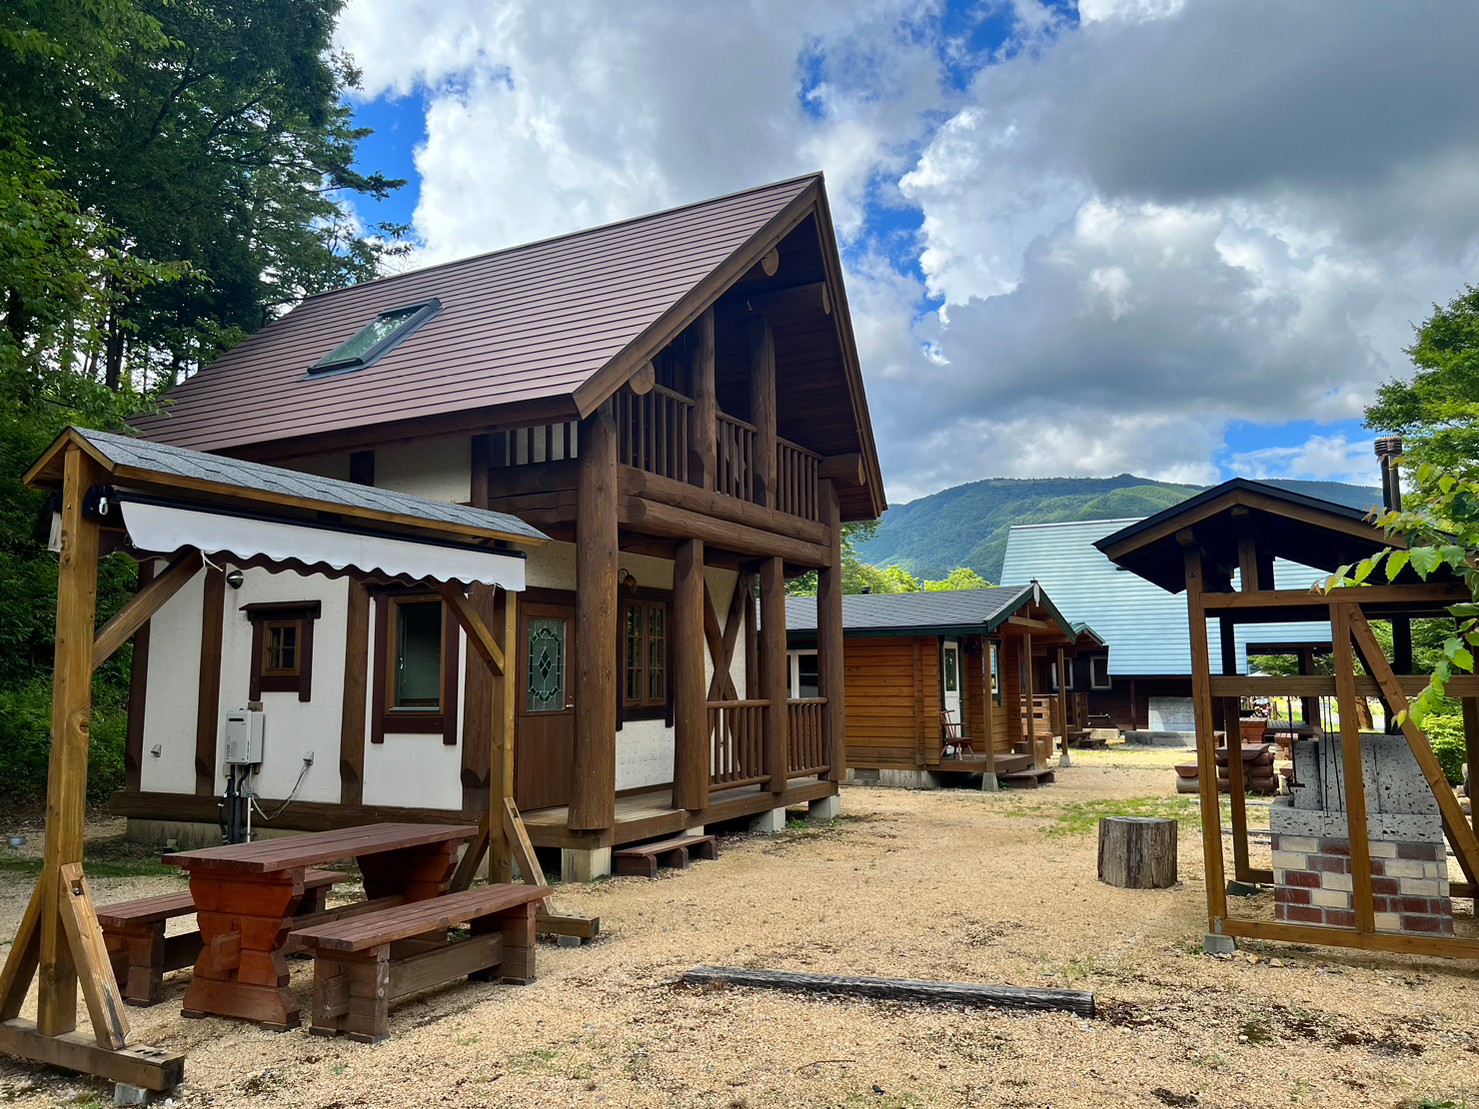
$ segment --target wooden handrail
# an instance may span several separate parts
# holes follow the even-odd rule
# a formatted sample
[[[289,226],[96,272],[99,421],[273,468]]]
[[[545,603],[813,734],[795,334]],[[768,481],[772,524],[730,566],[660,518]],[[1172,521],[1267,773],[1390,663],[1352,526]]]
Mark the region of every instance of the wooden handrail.
[[[778,445],[786,447],[798,453],[811,458],[819,463],[823,461],[823,456],[816,452],[812,451],[784,438],[777,438]]]
[[[716,414],[717,421],[730,424],[753,433],[757,433],[757,428],[752,424],[737,418],[721,411]]]
[[[743,700],[707,701],[707,708],[714,709],[765,708],[771,703],[768,699],[751,699]]]

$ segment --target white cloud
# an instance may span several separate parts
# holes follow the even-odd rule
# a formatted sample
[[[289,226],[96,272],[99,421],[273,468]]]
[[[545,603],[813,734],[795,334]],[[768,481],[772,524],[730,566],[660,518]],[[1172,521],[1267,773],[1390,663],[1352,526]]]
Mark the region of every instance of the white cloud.
[[[1373,439],[1368,437],[1352,441],[1344,435],[1325,436],[1313,435],[1300,445],[1285,447],[1271,447],[1233,454],[1227,462],[1240,475],[1255,479],[1278,477],[1339,481],[1365,485],[1371,485],[1376,468],[1373,456]]]
[[[432,261],[507,245],[824,168],[846,254],[849,298],[892,499],[991,474],[1118,473],[1210,480],[1228,421],[1346,420],[1358,415],[1380,380],[1403,372],[1411,325],[1473,277],[1479,258],[1472,199],[1479,191],[1479,107],[1468,87],[1479,6],[1352,4],[1339,0],[1080,0],[1078,26],[1039,0],[1003,0],[971,10],[977,19],[1007,13],[1015,24],[1008,41],[968,51],[969,33],[946,40],[942,0],[751,0],[718,8],[697,4],[444,0],[349,0],[339,34],[365,71],[366,94],[418,92],[426,100],[427,136],[416,157],[423,188],[414,223]],[[1231,456],[1262,474],[1368,474],[1358,443],[1332,433],[1294,449]],[[914,209],[919,231],[886,231],[888,205]],[[899,256],[918,259],[917,272],[896,269]],[[926,294],[941,310],[920,312]]]

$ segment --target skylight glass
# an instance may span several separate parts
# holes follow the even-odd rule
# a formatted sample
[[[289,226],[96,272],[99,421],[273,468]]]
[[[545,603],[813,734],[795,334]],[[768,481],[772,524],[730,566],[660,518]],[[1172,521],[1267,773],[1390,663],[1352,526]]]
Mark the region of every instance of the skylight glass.
[[[394,309],[381,313],[367,325],[310,367],[310,374],[362,367],[371,363],[389,351],[439,310],[440,302],[433,300]]]

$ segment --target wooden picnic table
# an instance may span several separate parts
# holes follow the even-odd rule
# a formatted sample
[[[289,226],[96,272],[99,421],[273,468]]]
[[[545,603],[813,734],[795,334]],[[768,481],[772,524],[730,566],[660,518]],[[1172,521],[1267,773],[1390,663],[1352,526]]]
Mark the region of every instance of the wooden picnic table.
[[[181,1012],[188,1017],[220,1015],[250,1019],[281,1031],[299,1025],[299,1003],[288,986],[290,978],[285,951],[294,908],[302,897],[305,870],[316,865],[354,859],[363,875],[367,901],[390,899],[413,902],[443,895],[453,872],[458,847],[477,833],[473,826],[388,823],[167,854],[162,862],[187,869],[203,946]]]

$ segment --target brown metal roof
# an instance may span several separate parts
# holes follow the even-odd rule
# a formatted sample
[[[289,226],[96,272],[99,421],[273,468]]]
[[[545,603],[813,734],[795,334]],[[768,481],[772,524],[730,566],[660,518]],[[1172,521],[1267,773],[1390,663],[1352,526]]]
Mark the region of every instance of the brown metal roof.
[[[566,401],[581,416],[589,412],[694,316],[727,287],[810,211],[822,196],[820,175],[810,175],[686,207],[313,296],[170,392],[165,413],[137,418],[134,425],[151,439],[188,448],[236,453],[243,448],[383,424],[530,402]],[[310,379],[307,368],[382,312],[435,296],[442,310],[372,366]]]

